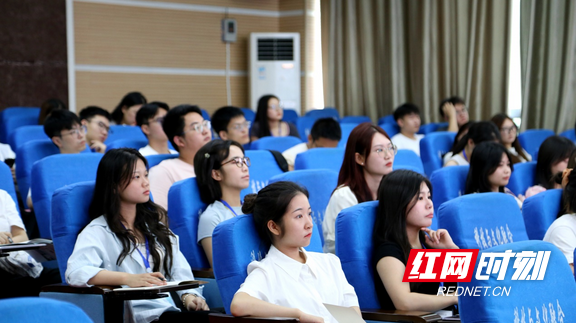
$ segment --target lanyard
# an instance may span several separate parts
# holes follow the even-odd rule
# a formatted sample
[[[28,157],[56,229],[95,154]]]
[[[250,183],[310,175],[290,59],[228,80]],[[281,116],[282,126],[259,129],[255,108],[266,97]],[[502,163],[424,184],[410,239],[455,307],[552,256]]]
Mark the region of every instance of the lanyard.
[[[236,212],[233,209],[227,202],[222,199],[219,200],[234,214],[235,218],[236,217],[238,216]]]
[[[462,150],[463,155],[466,161],[468,161],[468,158],[466,154],[465,150],[466,149]]]
[[[135,248],[138,252],[141,257],[146,268],[146,272],[148,273],[152,273],[152,270],[148,259],[149,259],[150,254],[149,249],[149,243],[147,237],[144,235],[145,240],[146,256],[145,258],[144,256],[134,241],[134,246]],[[126,229],[127,230],[123,223],[121,223],[125,230]]]

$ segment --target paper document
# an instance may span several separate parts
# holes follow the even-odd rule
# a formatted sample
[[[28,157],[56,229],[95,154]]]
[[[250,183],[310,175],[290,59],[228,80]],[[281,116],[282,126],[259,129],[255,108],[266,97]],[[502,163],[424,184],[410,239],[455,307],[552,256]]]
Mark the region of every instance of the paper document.
[[[323,305],[327,308],[331,315],[340,323],[366,323],[360,315],[353,308],[340,306],[329,304],[324,303]]]
[[[178,285],[195,284],[203,285],[206,282],[196,281],[176,281],[174,282],[169,282],[168,281],[166,285],[160,285],[149,287],[124,287],[112,289],[115,291],[122,291],[141,290],[143,291],[148,290],[155,290],[159,288],[165,288]]]

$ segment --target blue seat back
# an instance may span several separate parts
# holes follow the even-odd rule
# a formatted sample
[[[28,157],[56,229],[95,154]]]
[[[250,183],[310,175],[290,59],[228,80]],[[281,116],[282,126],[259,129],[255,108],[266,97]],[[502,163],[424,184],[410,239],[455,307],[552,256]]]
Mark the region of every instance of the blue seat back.
[[[337,120],[339,120],[340,116],[338,111],[334,108],[327,107],[323,109],[317,109],[308,111],[305,115],[305,116],[314,117],[315,119],[324,118],[333,118]]]
[[[178,158],[179,154],[160,154],[156,155],[152,155],[146,156],[144,157],[146,158],[148,163],[148,167],[151,168],[157,165],[164,160],[168,159],[177,158]]]
[[[532,162],[518,163],[514,164],[514,170],[511,175],[507,186],[515,195],[524,194],[528,188],[536,184],[536,167],[537,161]]]
[[[322,224],[324,219],[325,211],[332,193],[337,185],[338,173],[332,170],[326,169],[315,169],[313,170],[296,170],[278,175],[277,175],[270,179],[270,183],[281,181],[291,181],[297,183],[302,186],[306,187],[309,193],[309,200],[315,225],[318,229],[319,232],[322,232]],[[320,236],[323,246],[323,235]]]
[[[252,142],[250,149],[253,150],[274,150],[282,152],[292,147],[303,142],[299,138],[291,136],[280,137],[276,137],[268,136],[269,137],[264,137]]]
[[[41,237],[48,238],[52,237],[50,228],[52,204],[52,197],[55,191],[64,186],[80,182],[95,180],[98,166],[103,154],[95,153],[87,153],[85,154],[59,154],[47,157],[35,163],[32,169],[32,197],[34,208],[36,218]],[[90,199],[90,197],[83,197]]]
[[[375,288],[374,277],[374,269],[372,263],[372,258],[373,246],[372,239],[373,229],[377,213],[378,201],[370,201],[347,208],[341,211],[336,218],[336,254],[340,259],[342,267],[348,281],[354,288],[358,296],[359,304],[361,309],[369,309],[380,308],[380,306]]]
[[[11,169],[4,162],[0,162],[0,189],[6,191],[11,197],[14,201],[16,208],[20,215],[20,211],[14,183],[12,176]]]
[[[270,151],[256,150],[246,151],[245,156],[249,157],[251,161],[250,182],[249,187],[241,191],[241,198],[243,199],[245,195],[252,193],[256,193],[261,189],[268,185],[269,180],[276,175],[283,173],[282,169],[281,169]]]
[[[16,174],[19,190],[21,192],[22,198],[26,197],[30,188],[30,181],[33,163],[45,157],[52,155],[59,154],[59,148],[49,139],[47,140],[34,140],[26,143],[16,150],[17,157],[15,162],[16,164]]]
[[[378,123],[379,125],[384,124],[396,124],[396,122],[393,115],[389,115],[379,118]]]
[[[79,233],[90,221],[89,214],[89,208],[93,195],[95,183],[93,180],[89,182],[82,182],[68,185],[56,190],[53,195],[52,206],[52,216],[51,220],[52,238],[62,281],[66,282],[65,275],[68,259],[72,253]]]
[[[296,126],[301,139],[304,143],[308,141],[308,136],[310,133],[311,129],[315,122],[319,117],[308,116],[304,116],[297,119]]]
[[[440,206],[438,213],[439,227],[448,230],[455,244],[464,249],[486,249],[495,246],[520,241],[529,240],[522,215],[517,203],[513,196],[503,193],[494,193],[490,192],[465,195],[449,201]]]
[[[385,123],[379,125],[388,135],[391,138],[395,135],[399,133],[400,133],[400,129],[398,125],[395,122],[394,124],[390,123]]]
[[[400,149],[395,156],[393,166],[393,170],[406,169],[414,171],[426,176],[422,162],[419,156],[412,150]]]
[[[244,116],[247,121],[254,122],[255,117],[255,113],[252,109],[248,108],[241,108],[241,109],[244,114]]]
[[[441,168],[433,172],[430,181],[433,187],[432,196],[434,206],[435,220],[437,217],[439,208],[443,203],[453,199],[462,195],[464,196],[466,180],[468,173],[469,167],[467,164],[462,166],[453,166]]]
[[[282,120],[288,122],[292,123],[292,124],[296,125],[297,121],[297,120],[299,117],[296,111],[291,109],[283,109],[283,116]]]
[[[180,246],[181,251],[192,268],[211,268],[203,249],[197,242],[198,224],[200,215],[203,213],[207,206],[200,198],[199,189],[197,183],[196,178],[190,178],[174,183],[170,188],[168,195],[168,213],[170,228],[179,237],[182,242]]]
[[[340,124],[346,124],[350,123],[351,124],[358,125],[365,122],[371,123],[371,121],[370,117],[366,116],[347,116],[340,119]]]
[[[524,241],[491,248],[479,252],[475,268],[477,268],[483,253],[503,253],[509,250],[517,255],[522,252],[533,252],[533,260],[538,253],[550,253],[543,280],[520,280],[512,279],[517,272],[513,265],[518,258],[512,258],[508,264],[504,280],[498,280],[499,271],[490,274],[488,280],[477,280],[475,274],[470,282],[459,283],[459,287],[470,290],[476,288],[484,292],[473,295],[466,294],[459,297],[459,311],[462,322],[570,322],[576,315],[576,288],[571,271],[562,252],[552,244],[540,241]],[[523,267],[530,275],[535,274],[533,265]],[[502,260],[504,257],[496,257],[496,261]],[[487,274],[486,266],[481,274]],[[492,294],[501,296],[495,298]],[[491,258],[485,258],[486,262]],[[505,294],[504,289],[508,290]]]
[[[559,136],[561,136],[569,139],[574,142],[576,142],[576,133],[574,128],[570,129],[569,129],[559,134]]]
[[[539,148],[543,141],[549,137],[555,135],[554,131],[546,129],[531,129],[523,132],[518,135],[518,139],[522,147],[534,158],[536,158]]]
[[[15,116],[17,117],[12,117],[4,121],[0,130],[0,133],[4,133],[3,134],[2,142],[9,143],[9,139],[13,132],[19,127],[33,125],[37,125],[38,121],[38,116],[34,117],[35,116]],[[11,146],[14,151],[17,148]]]
[[[343,161],[345,148],[315,148],[299,154],[296,157],[294,168],[295,170],[306,169],[329,169],[339,173]]]
[[[547,230],[557,217],[562,205],[562,189],[551,189],[544,192],[539,193],[526,199],[523,204],[522,213],[529,239],[534,240],[542,240],[544,237]]]
[[[147,140],[146,136],[142,132],[139,126],[117,125],[113,125],[109,127],[111,131],[110,131],[106,140],[105,143],[107,145],[117,140],[122,139],[126,139]]]
[[[112,149],[123,148],[132,148],[137,150],[144,147],[148,144],[148,140],[144,139],[119,139],[109,143],[106,148],[106,152]]]
[[[442,122],[438,123],[430,123],[422,125],[421,126],[418,132],[420,134],[422,134],[427,135],[435,132],[439,129],[441,128],[448,127],[448,123],[446,122]]]
[[[215,277],[216,278],[226,313],[230,314],[230,304],[234,295],[244,281],[247,275],[247,266],[251,261],[263,259],[268,251],[268,247],[258,236],[254,223],[252,215],[241,215],[218,224],[213,233],[213,266]],[[322,247],[319,242],[319,237],[315,240],[314,235],[320,235],[319,230],[313,228],[313,237],[309,246],[305,248],[307,251],[322,252]]]
[[[341,139],[338,144],[337,148],[345,148],[347,143],[347,141],[352,131],[357,125],[358,124],[350,123],[343,123],[345,124],[340,124],[341,132]]]
[[[420,140],[420,155],[424,169],[429,178],[435,170],[442,168],[443,164],[442,156],[448,152],[451,148],[456,134],[453,132],[434,132],[428,134]]]
[[[7,322],[32,323],[38,322],[49,323],[58,323],[63,321],[64,319],[70,322],[87,323],[93,322],[84,311],[77,306],[68,302],[45,298],[30,297],[24,298],[13,298],[0,301],[0,311],[2,314],[2,321]]]
[[[34,140],[43,140],[50,139],[45,133],[42,125],[26,125],[28,126],[23,126],[16,129],[11,133],[8,139],[8,142],[11,147],[13,151],[17,151],[18,147],[22,146],[25,143]]]
[[[210,117],[209,113],[204,109],[201,109],[202,116],[204,120],[208,120],[209,121],[211,120]]]
[[[27,117],[26,120],[31,120],[35,118],[37,120],[33,123],[28,123],[25,125],[31,125],[38,124],[38,120],[40,111],[40,108],[36,107],[10,107],[0,111],[0,142],[4,143],[8,143],[9,135],[14,129],[6,126],[7,120],[19,117]]]

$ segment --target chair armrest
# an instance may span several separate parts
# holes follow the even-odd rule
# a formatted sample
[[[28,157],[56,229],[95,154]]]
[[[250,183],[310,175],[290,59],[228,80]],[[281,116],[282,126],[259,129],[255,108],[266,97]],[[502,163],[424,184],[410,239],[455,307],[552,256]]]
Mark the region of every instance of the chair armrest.
[[[363,319],[368,320],[380,321],[395,322],[414,322],[418,323],[437,322],[441,320],[441,316],[435,313],[431,313],[427,312],[419,311],[383,310],[379,309],[366,309],[361,311]]]
[[[289,318],[268,318],[246,317],[235,317],[230,315],[214,313],[209,313],[209,322],[212,323],[284,323],[288,322],[292,323],[295,322],[299,322],[298,320]]]
[[[67,284],[62,283],[58,284],[44,285],[41,290],[43,292],[56,292],[60,293],[81,294],[98,294],[103,295],[111,292],[114,288],[118,288],[120,286],[103,286],[81,287],[75,287]]]
[[[215,278],[214,273],[212,268],[192,268],[193,276],[194,274],[195,279],[202,278],[210,278],[214,279]]]

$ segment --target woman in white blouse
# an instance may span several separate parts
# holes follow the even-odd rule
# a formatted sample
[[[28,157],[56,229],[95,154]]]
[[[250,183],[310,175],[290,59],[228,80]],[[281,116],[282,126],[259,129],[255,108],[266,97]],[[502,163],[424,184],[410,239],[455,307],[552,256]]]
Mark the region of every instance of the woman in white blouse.
[[[69,259],[66,274],[66,281],[72,286],[121,285],[131,287],[147,287],[157,285],[166,285],[166,281],[194,280],[191,269],[179,249],[178,238],[160,220],[166,218],[166,211],[151,201],[146,159],[134,149],[112,149],[104,155],[99,165],[93,197],[89,212],[92,220],[78,236],[73,252]],[[205,300],[196,289],[178,291],[184,307],[191,312],[181,312],[174,305],[171,298],[137,300],[126,302],[128,312],[135,322],[170,321],[182,316],[204,322],[208,321],[206,312],[194,313],[194,311],[208,310]]]
[[[353,287],[346,280],[339,260],[335,255],[305,251],[304,247],[309,245],[313,227],[313,223],[307,190],[292,182],[281,181],[268,185],[256,194],[246,195],[242,210],[247,214],[252,212],[257,232],[262,240],[272,245],[263,261],[254,261],[248,265],[248,276],[233,298],[230,309],[233,316],[282,317],[298,318],[301,322],[337,322],[323,304],[329,304],[346,307],[351,307],[360,314],[357,297]]]
[[[396,147],[391,141],[387,133],[381,128],[370,123],[362,123],[353,129],[347,142],[343,162],[339,174],[337,187],[333,193],[327,206],[323,222],[324,252],[335,253],[335,224],[337,215],[344,209],[363,202],[376,200],[378,188],[383,176],[391,173],[395,155],[397,151]]]

